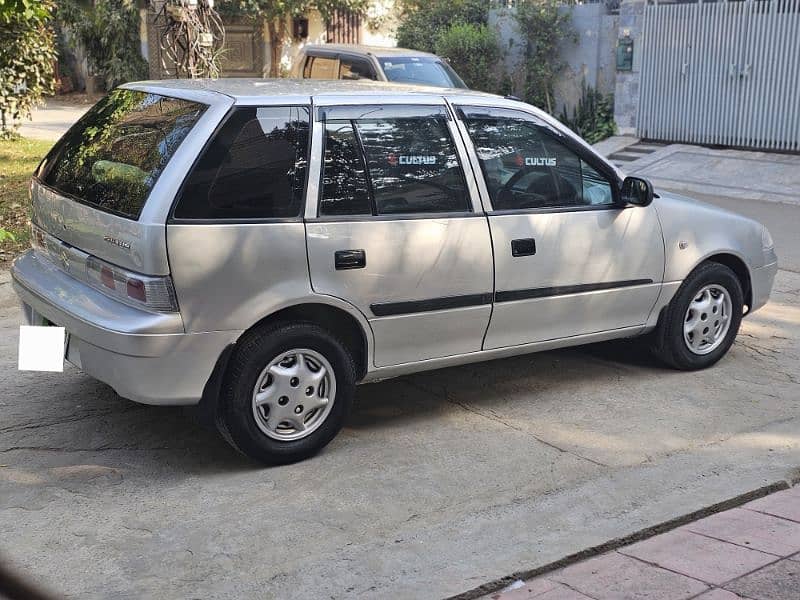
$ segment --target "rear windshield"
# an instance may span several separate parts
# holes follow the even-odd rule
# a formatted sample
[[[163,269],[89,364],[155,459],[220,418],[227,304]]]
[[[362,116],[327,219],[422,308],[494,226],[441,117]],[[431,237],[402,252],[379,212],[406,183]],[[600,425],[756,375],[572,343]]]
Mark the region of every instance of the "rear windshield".
[[[440,59],[427,57],[384,57],[379,60],[386,76],[389,81],[441,87],[460,88],[467,88],[465,84],[452,68]]]
[[[202,114],[207,105],[133,90],[116,89],[95,105],[54,147],[39,167],[37,177],[46,185],[63,194],[108,212],[137,220],[153,186],[175,151]]]

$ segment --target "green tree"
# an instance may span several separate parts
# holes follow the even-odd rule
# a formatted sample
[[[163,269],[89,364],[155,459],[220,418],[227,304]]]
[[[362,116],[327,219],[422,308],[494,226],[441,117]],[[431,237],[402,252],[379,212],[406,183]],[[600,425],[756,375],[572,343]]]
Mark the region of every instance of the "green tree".
[[[552,114],[555,109],[554,102],[554,86],[556,78],[566,65],[559,57],[558,47],[563,42],[576,40],[576,35],[571,24],[571,14],[569,10],[559,9],[561,5],[555,0],[527,0],[518,3],[515,15],[519,29],[526,41],[525,64],[525,82],[523,94],[525,101],[547,111]]]
[[[269,77],[276,77],[280,76],[280,67],[282,51],[287,41],[290,37],[289,22],[290,17],[300,17],[312,10],[318,11],[324,20],[328,21],[336,11],[348,11],[364,15],[369,5],[369,0],[226,0],[217,4],[220,14],[231,16],[241,16],[256,20],[265,20],[270,40],[270,64]]]
[[[496,33],[488,26],[489,2],[485,0],[401,0],[397,38],[399,46],[438,54],[447,60],[470,88],[497,93],[506,85],[504,69],[499,68],[502,55]]]
[[[29,117],[31,109],[42,101],[44,95],[54,93],[55,38],[50,25],[53,7],[49,0],[0,0],[0,137],[12,137],[18,120]]]
[[[496,35],[494,31],[485,25],[481,25],[470,23],[456,23],[439,34],[435,41],[434,49],[436,54],[446,59],[470,88],[491,92],[497,91],[500,83],[500,79],[497,66],[501,57]]]
[[[591,144],[607,138],[616,133],[616,125],[614,119],[613,96],[604,97],[598,90],[587,84],[584,78],[581,84],[581,97],[571,116],[568,113],[565,105],[558,119]]]
[[[397,32],[398,46],[429,52],[436,52],[436,40],[454,24],[471,24],[477,26],[485,26],[488,21],[488,10],[489,4],[487,0],[403,0],[399,5],[400,13],[399,17],[400,23]]]
[[[141,55],[139,35],[139,13],[135,0],[97,0],[90,2],[71,0],[60,0],[57,16],[60,24],[71,29],[85,49],[92,71],[101,76],[107,89],[111,89],[124,82],[145,79],[148,75],[148,65]]]

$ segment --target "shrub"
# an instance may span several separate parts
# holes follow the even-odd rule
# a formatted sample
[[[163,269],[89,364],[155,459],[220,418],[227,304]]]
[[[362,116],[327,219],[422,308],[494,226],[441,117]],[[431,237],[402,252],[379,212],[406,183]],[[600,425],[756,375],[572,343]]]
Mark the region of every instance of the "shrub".
[[[397,40],[398,46],[429,52],[435,52],[437,41],[442,33],[456,23],[480,25],[486,25],[488,20],[488,11],[489,3],[485,0],[404,0],[400,6],[400,24],[397,31]]]
[[[435,53],[448,60],[450,64],[470,88],[491,92],[496,91],[499,85],[499,81],[497,65],[500,59],[500,53],[496,33],[485,25],[478,25],[471,23],[458,23],[441,32],[435,42]]]
[[[0,137],[14,137],[15,122],[22,118],[29,117],[31,109],[42,101],[43,95],[54,93],[54,80],[55,42],[54,35],[49,25],[52,14],[52,6],[48,1],[26,0],[18,0],[9,2],[0,2]]]
[[[552,114],[555,110],[553,91],[555,80],[566,64],[559,57],[558,46],[565,41],[576,41],[576,35],[571,25],[571,13],[567,10],[559,10],[560,4],[555,0],[529,0],[518,3],[515,15],[519,29],[526,41],[525,68],[525,82],[523,96],[526,101]]]
[[[558,119],[591,144],[595,143],[613,135],[617,131],[614,119],[613,96],[604,97],[600,92],[588,85],[584,80],[581,85],[582,95],[570,119],[565,106]]]
[[[497,93],[506,84],[503,69],[498,69],[501,53],[495,32],[487,26],[489,3],[484,0],[405,0],[400,6],[400,24],[397,31],[397,40],[399,46],[438,54],[447,60],[470,88]]]

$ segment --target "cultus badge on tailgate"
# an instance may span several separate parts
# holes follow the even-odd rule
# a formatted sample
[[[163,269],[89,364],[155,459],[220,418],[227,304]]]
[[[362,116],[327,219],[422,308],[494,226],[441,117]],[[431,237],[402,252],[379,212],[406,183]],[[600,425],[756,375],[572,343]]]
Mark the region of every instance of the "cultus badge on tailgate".
[[[131,245],[129,242],[115,238],[109,235],[104,235],[103,239],[108,243],[119,247],[126,250],[129,250]]]

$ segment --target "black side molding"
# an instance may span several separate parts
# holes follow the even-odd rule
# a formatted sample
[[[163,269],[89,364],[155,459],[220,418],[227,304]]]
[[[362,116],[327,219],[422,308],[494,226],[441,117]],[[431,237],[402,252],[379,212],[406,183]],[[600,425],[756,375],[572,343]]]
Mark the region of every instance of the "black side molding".
[[[369,306],[373,314],[378,317],[444,310],[489,304],[493,302],[506,302],[518,300],[559,296],[578,293],[653,284],[653,279],[637,279],[631,280],[575,285],[500,291],[494,294],[490,293],[462,295],[410,301],[373,303]]]
[[[540,298],[612,289],[652,284],[653,279],[638,279],[634,280],[629,280],[576,285],[535,288],[501,291],[496,292],[495,297],[495,302],[505,302],[518,300]]]
[[[374,315],[380,317],[451,309],[490,304],[492,300],[492,293],[488,292],[481,294],[474,294],[427,299],[423,300],[379,303],[370,304],[370,308]]]

